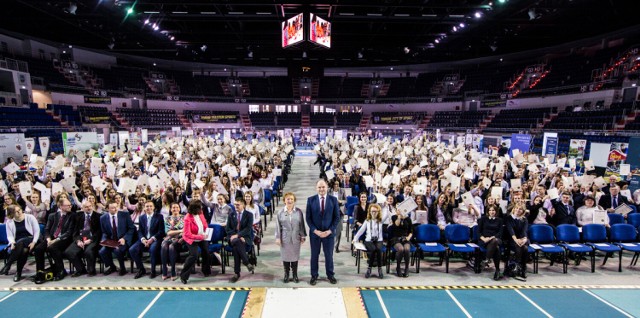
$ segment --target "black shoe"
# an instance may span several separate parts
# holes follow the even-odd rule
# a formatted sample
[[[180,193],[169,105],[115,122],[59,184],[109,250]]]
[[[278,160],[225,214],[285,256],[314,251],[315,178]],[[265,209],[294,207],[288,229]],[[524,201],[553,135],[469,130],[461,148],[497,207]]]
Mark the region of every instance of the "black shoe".
[[[181,277],[180,276],[180,280],[183,284],[187,284],[189,282],[187,280]]]
[[[21,273],[19,272],[17,272],[14,277],[13,280],[15,282],[19,282],[22,278]]]
[[[335,253],[340,253],[340,252],[339,248],[336,248],[335,251]]]
[[[396,273],[397,277],[402,277],[402,274],[400,269],[399,266],[396,270]]]
[[[297,275],[297,273],[294,273],[292,277],[293,282],[295,283],[299,283],[299,279]]]
[[[143,269],[144,270],[139,270],[136,274],[134,278],[134,279],[138,279],[146,275],[146,271]]]
[[[502,276],[499,270],[496,270],[494,274],[493,280],[494,279],[495,281],[499,281],[502,277]]]
[[[383,272],[382,267],[378,267],[378,278],[381,279],[383,278]]]
[[[67,275],[66,271],[63,270],[63,271],[59,273],[59,274],[55,276],[53,280],[55,281],[59,281],[64,279]]]
[[[246,266],[247,270],[253,274],[254,273],[254,269],[255,269],[254,265],[250,263],[249,262]]]
[[[157,273],[155,272],[151,272],[150,276],[148,277],[151,279],[155,279],[153,278],[157,277]]]
[[[40,271],[38,271],[35,277],[34,282],[36,284],[42,284],[46,281],[44,272]]]
[[[287,272],[289,271],[285,272],[283,279],[283,283],[288,283],[289,281],[289,272]]]
[[[527,279],[527,274],[526,270],[522,270],[520,273],[520,277],[524,278],[522,279]]]
[[[238,274],[234,274],[234,275],[230,280],[231,283],[236,283],[239,279],[240,275]]]
[[[87,275],[89,276],[87,277],[91,277],[96,276],[96,271],[94,270],[90,271],[89,271]]]
[[[371,269],[372,271],[371,267],[368,267],[367,272],[366,270],[365,278],[370,278],[371,274]]]
[[[105,277],[106,276],[118,271],[118,270],[114,265],[113,267],[109,267],[104,273]]]
[[[337,284],[337,279],[333,276],[329,277],[328,278],[329,282],[332,284]]]
[[[120,275],[118,276],[123,276],[127,274],[127,270],[125,268],[121,268],[118,273]]]
[[[85,270],[80,270],[75,272],[70,276],[75,278],[86,274],[87,274],[87,271]]]
[[[10,265],[6,265],[1,269],[0,270],[0,275],[9,275]]]
[[[316,277],[312,277],[309,283],[311,284],[309,285],[315,286],[317,283],[318,278]]]

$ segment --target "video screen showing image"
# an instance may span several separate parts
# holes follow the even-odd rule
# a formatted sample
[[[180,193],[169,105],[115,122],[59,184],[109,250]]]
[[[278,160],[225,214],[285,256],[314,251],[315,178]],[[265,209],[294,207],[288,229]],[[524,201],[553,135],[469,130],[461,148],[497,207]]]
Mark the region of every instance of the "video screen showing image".
[[[295,44],[304,40],[303,15],[302,13],[291,18],[286,21],[282,22],[282,48]]]
[[[325,47],[330,48],[331,46],[331,23],[313,14],[310,14],[310,41]]]

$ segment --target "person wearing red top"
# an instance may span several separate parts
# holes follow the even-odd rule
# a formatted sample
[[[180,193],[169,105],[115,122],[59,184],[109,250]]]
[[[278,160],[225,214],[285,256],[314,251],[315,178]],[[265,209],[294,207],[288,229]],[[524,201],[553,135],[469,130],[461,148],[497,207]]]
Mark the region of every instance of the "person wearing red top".
[[[189,254],[185,262],[182,270],[180,274],[180,280],[183,284],[187,284],[192,268],[194,267],[198,256],[198,246],[202,252],[202,271],[204,276],[207,277],[211,274],[210,263],[210,257],[208,251],[208,240],[207,242],[205,232],[208,226],[202,211],[202,204],[200,200],[192,200],[189,205],[187,210],[188,212],[184,219],[183,240],[187,243]]]

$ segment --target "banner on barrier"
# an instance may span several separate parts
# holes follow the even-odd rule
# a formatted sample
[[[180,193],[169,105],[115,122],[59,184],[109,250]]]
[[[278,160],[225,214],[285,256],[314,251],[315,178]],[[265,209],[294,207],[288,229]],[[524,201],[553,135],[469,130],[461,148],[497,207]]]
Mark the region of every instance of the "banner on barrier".
[[[23,155],[27,154],[25,144],[25,139],[24,134],[19,133],[15,134],[0,134],[0,157],[2,162],[6,162],[7,158],[13,157],[17,163],[20,163]]]
[[[513,157],[513,150],[515,149],[519,150],[522,154],[529,152],[531,144],[531,139],[532,141],[531,135],[527,134],[512,134],[511,140],[511,144],[509,152],[509,156]]]
[[[48,155],[48,153],[50,145],[49,137],[39,137],[39,143],[40,147],[41,155],[46,158]]]
[[[92,148],[97,149],[99,145],[97,134],[96,132],[63,132],[62,137],[64,152],[65,156],[68,155],[70,149],[82,151],[87,150]]]
[[[35,147],[35,142],[34,138],[25,138],[25,146],[27,153],[28,156],[32,156],[30,155],[33,154]]]

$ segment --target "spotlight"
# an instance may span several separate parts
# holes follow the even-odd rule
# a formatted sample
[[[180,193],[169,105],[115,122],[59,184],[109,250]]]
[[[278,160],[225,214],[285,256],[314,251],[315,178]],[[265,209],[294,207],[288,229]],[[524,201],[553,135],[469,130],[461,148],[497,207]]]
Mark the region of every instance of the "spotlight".
[[[493,45],[491,45],[490,48],[494,53],[497,49],[497,46]]]
[[[150,23],[150,21],[151,20],[147,19],[144,21],[144,25],[146,25]]]
[[[174,35],[173,37],[172,35],[170,38],[171,41],[174,41],[175,39]]]
[[[478,19],[482,17],[482,13],[480,11],[477,11],[477,13],[476,11],[474,15],[476,19],[477,17]]]
[[[409,49],[411,48],[406,47],[405,46],[403,50],[405,54],[409,54],[411,50]]]
[[[434,41],[436,44],[440,43],[440,40],[439,39],[435,39]]]
[[[452,30],[454,31],[452,32],[457,32],[457,30],[458,30],[456,26],[453,26]]]
[[[159,25],[158,27],[157,25],[152,28],[156,31],[160,30],[159,29]]]
[[[154,30],[157,26],[157,24],[155,23],[154,24],[153,22],[152,27]]]
[[[133,7],[129,7],[126,12],[127,12],[127,15],[133,14],[134,12],[134,11]]]
[[[537,14],[534,8],[532,8],[528,10],[529,21],[530,20],[538,19],[541,16]]]
[[[200,48],[201,51],[204,52],[206,51],[208,47],[206,46],[208,45],[202,45]]]
[[[459,26],[460,28],[464,28],[466,25],[464,23],[460,23]]]
[[[111,42],[107,45],[110,50],[114,50],[113,49],[115,45],[115,43],[113,42]]]
[[[249,51],[247,55],[249,59],[250,58],[253,58],[253,52],[251,51]],[[307,52],[303,53],[303,58],[304,57],[307,57],[305,56],[304,56],[306,53]]]
[[[498,3],[503,4],[507,2],[507,0],[498,0]]]
[[[67,13],[75,15],[77,10],[77,4],[73,2],[70,2],[69,7],[63,11],[66,11]]]
[[[362,59],[363,57],[363,56],[362,52],[358,52],[357,57],[359,58],[357,59]]]

